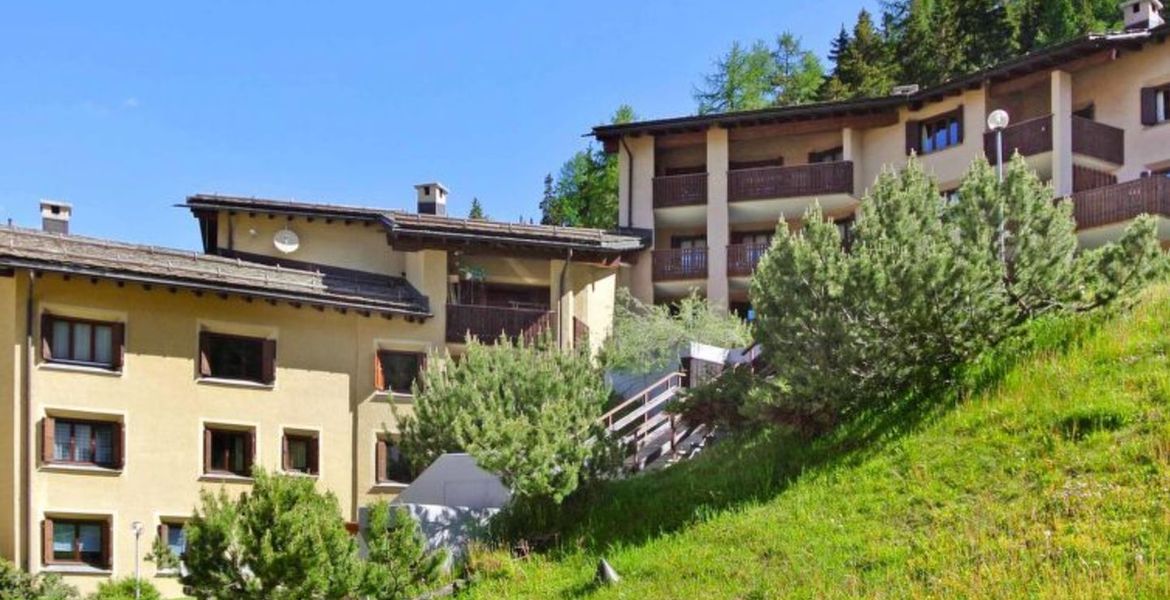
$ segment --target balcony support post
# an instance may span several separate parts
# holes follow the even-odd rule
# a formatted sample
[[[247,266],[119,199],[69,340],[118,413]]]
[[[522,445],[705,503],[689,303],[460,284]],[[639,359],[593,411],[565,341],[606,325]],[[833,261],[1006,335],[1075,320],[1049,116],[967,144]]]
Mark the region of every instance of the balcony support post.
[[[842,160],[852,162],[853,180],[852,195],[856,198],[861,198],[864,193],[864,189],[867,184],[862,169],[861,155],[862,151],[862,136],[860,130],[848,127],[842,130]]]
[[[728,182],[729,152],[729,142],[728,131],[720,127],[712,127],[707,130],[706,161],[708,174],[707,231],[707,245],[708,249],[707,262],[707,298],[712,307],[725,312],[729,304],[729,287],[727,273],[727,249],[729,242]]]
[[[1057,197],[1066,197],[1073,193],[1072,111],[1072,78],[1070,73],[1060,70],[1053,70],[1051,74],[1052,134],[1052,183]]]
[[[619,153],[619,183],[620,195],[629,194],[628,203],[619,202],[619,212],[629,212],[619,215],[619,224],[654,230],[653,195],[653,183],[655,171],[655,145],[653,136],[641,136],[623,139],[622,149]],[[650,303],[654,302],[650,251],[646,250],[633,261],[623,278],[633,296],[643,302]]]

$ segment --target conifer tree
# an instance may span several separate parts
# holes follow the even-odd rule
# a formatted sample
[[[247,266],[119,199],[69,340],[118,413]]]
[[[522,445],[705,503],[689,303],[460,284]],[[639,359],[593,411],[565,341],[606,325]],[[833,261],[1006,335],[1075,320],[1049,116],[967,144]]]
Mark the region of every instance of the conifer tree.
[[[381,500],[368,507],[367,525],[364,534],[367,550],[367,562],[361,586],[362,598],[370,600],[409,600],[425,592],[439,580],[447,555],[446,550],[428,551],[419,525],[405,508],[391,506],[386,500]]]
[[[775,66],[775,76],[772,86],[772,104],[778,106],[786,106],[803,104],[816,100],[818,92],[824,78],[824,69],[818,57],[813,53],[804,49],[799,38],[786,31],[778,37],[773,55]]]
[[[480,467],[497,475],[518,497],[547,498],[559,503],[583,481],[608,468],[600,459],[610,456],[604,433],[597,423],[610,392],[586,350],[562,351],[543,342],[528,343],[501,336],[494,345],[485,345],[472,338],[460,360],[430,360],[416,385],[412,414],[400,416],[401,441],[405,453],[420,470],[445,452],[462,451],[469,453]]]
[[[472,203],[469,212],[468,218],[482,220],[488,219],[480,202],[477,197],[473,197]]]
[[[713,72],[705,76],[703,85],[694,89],[693,96],[698,105],[699,114],[717,113],[765,108],[771,104],[772,87],[776,76],[776,64],[772,53],[763,42],[757,41],[746,47],[738,41],[733,43],[727,53],[716,60]]]

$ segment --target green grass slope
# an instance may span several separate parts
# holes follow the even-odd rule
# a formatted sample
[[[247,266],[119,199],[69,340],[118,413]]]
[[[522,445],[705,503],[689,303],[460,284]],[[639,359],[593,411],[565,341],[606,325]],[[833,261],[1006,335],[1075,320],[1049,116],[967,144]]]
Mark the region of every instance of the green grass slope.
[[[722,444],[698,459],[668,470],[604,486],[560,516],[563,546],[559,552],[498,566],[463,595],[470,598],[902,598],[925,597],[968,598],[1170,598],[1170,290],[1160,286],[1133,310],[1110,319],[1050,321],[1032,328],[1028,344],[985,361],[964,391],[913,401],[810,445],[768,433]],[[624,579],[617,586],[599,587],[591,582],[597,562],[604,555]]]

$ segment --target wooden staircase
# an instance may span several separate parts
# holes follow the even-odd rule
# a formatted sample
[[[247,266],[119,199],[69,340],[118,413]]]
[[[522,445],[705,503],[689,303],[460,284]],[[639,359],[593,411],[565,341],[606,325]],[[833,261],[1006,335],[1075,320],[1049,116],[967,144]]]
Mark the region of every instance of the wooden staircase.
[[[680,372],[673,372],[659,379],[629,397],[602,416],[599,421],[626,451],[625,466],[629,472],[638,472],[660,460],[677,456],[684,440],[695,435],[697,428],[685,426],[676,415],[666,412],[667,405],[675,399],[684,387],[685,375]]]

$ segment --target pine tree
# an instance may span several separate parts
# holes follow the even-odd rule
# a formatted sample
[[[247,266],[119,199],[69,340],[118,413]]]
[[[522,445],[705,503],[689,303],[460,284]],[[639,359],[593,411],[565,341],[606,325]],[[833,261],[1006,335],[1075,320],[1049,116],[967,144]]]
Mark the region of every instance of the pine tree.
[[[233,501],[223,489],[217,494],[204,490],[201,495],[201,506],[185,527],[187,543],[184,561],[188,571],[181,581],[200,599],[231,600],[260,600],[302,598],[339,599],[348,598],[360,582],[362,566],[357,556],[356,544],[347,531],[337,499],[331,492],[318,493],[313,480],[298,477],[271,475],[261,469],[256,469],[252,488]]]
[[[368,507],[367,525],[364,533],[367,549],[367,562],[361,587],[362,597],[371,600],[409,600],[427,591],[441,576],[442,569],[447,559],[447,553],[443,550],[429,552],[418,523],[404,507],[392,507],[386,500],[381,500]]]
[[[546,225],[554,225],[559,223],[562,219],[554,212],[557,210],[556,203],[556,197],[553,190],[554,180],[552,174],[548,173],[544,179],[543,186],[543,193],[539,206],[541,213],[541,224]]]
[[[859,98],[883,96],[889,94],[895,84],[895,79],[898,71],[891,48],[882,31],[875,25],[869,12],[863,9],[859,14],[857,22],[846,44],[833,44],[836,58],[834,71],[822,94],[826,99]]]
[[[471,206],[468,217],[469,219],[484,220],[488,219],[480,202],[477,197],[473,197]]]
[[[554,183],[551,175],[545,177],[543,197],[540,204],[542,224],[610,229],[616,227],[618,211],[618,157],[592,145],[575,154],[563,164]],[[611,117],[610,122],[616,124],[631,122],[637,118],[631,106],[621,105]]]
[[[758,41],[746,48],[738,41],[733,43],[729,51],[715,62],[713,72],[705,76],[703,85],[694,89],[693,96],[698,105],[699,114],[719,113],[763,108],[771,105],[771,96],[776,66],[772,53],[763,42]]]
[[[417,385],[411,414],[399,415],[402,446],[416,467],[424,467],[444,452],[463,451],[469,453],[480,467],[499,476],[516,497],[546,499],[559,503],[592,474],[605,471],[598,458],[610,456],[604,433],[596,423],[609,396],[609,389],[585,350],[563,351],[549,346],[546,339],[533,344],[501,337],[490,346],[471,338],[459,362],[450,359],[429,361]]]

